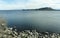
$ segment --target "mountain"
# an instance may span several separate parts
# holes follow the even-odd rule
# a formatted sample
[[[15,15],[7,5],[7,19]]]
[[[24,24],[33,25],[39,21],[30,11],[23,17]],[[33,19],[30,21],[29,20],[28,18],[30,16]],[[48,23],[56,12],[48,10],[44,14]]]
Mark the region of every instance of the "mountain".
[[[50,7],[45,7],[43,8],[35,9],[38,10],[56,10]]]
[[[45,9],[45,11],[56,10],[50,7],[44,7],[44,8],[32,9],[23,9],[23,11],[31,11],[35,10],[35,11],[39,10],[44,11]]]

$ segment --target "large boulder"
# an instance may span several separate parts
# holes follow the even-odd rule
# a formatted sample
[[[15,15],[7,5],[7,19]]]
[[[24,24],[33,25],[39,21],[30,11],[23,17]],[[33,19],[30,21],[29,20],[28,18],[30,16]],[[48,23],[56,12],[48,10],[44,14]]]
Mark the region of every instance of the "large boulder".
[[[1,18],[0,19],[0,34],[4,32],[7,28],[7,23],[5,19]]]

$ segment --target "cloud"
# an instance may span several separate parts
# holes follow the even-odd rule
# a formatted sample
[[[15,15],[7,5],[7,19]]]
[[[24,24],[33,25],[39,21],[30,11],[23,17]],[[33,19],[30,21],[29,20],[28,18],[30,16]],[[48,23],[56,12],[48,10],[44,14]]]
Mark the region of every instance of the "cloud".
[[[60,0],[30,0],[30,4],[29,2],[27,6],[29,8],[36,8],[47,7],[51,7],[55,9],[60,9],[60,1],[59,3]]]
[[[44,7],[51,7],[57,9],[59,9],[60,7],[60,1],[59,3],[60,0],[0,0],[0,10],[4,10],[17,9],[32,9]]]

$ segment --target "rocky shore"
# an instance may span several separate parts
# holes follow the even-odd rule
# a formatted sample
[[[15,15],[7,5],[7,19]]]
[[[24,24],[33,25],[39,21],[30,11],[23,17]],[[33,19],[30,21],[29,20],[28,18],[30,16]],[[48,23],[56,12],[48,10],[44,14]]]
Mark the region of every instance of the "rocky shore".
[[[9,28],[3,24],[1,24],[0,27],[0,38],[60,38],[60,34],[56,33],[43,32],[38,33],[36,30],[31,30],[33,31],[28,30],[20,31],[22,32],[17,32],[17,29],[13,28]],[[15,27],[16,27],[16,26],[15,25]],[[14,29],[14,30],[13,31],[13,29]]]
[[[14,28],[7,27],[7,23],[5,21],[1,20],[0,21],[0,38],[60,38],[60,34],[59,33],[55,33],[43,32],[38,32],[35,30],[29,31],[31,30],[26,30],[17,32],[16,26],[12,27]]]

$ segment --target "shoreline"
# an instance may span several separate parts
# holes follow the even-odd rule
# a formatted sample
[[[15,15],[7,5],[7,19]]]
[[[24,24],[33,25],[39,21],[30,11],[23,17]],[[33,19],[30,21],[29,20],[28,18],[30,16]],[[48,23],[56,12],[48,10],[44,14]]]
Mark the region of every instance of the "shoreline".
[[[60,34],[59,33],[55,33],[53,32],[54,33],[45,32],[41,32],[39,33],[35,30],[29,31],[31,30],[25,30],[21,32],[18,33],[16,27],[16,26],[13,28],[9,28],[6,26],[0,26],[5,28],[1,29],[0,30],[0,38],[55,38],[59,37],[60,38]]]

